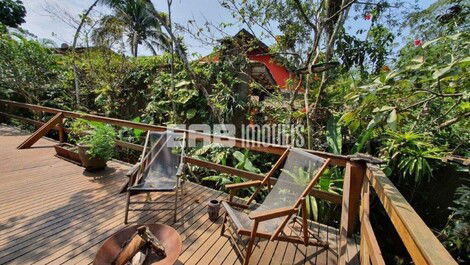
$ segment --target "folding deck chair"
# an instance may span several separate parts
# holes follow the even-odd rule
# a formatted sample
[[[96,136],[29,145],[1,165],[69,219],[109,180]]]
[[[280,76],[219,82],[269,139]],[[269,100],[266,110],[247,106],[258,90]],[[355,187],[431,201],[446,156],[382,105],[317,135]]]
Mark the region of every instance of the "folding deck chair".
[[[229,201],[222,202],[226,211],[221,231],[223,236],[228,220],[231,229],[239,238],[248,235],[249,239],[243,264],[248,264],[256,237],[263,238],[302,244],[319,246],[327,248],[329,244],[321,240],[308,227],[306,199],[312,189],[329,163],[330,159],[324,159],[295,148],[286,150],[262,181],[251,181],[235,184],[230,184],[225,186],[230,192]],[[237,189],[245,188],[252,186],[258,187],[255,192],[246,203],[237,203],[232,200]],[[255,195],[264,187],[268,187],[269,193],[261,205],[251,204]],[[275,184],[271,186],[271,177],[284,160],[286,160],[280,175]],[[297,234],[289,236],[283,230],[288,224],[292,226],[292,231]],[[295,231],[294,224],[300,225],[300,231]],[[241,250],[235,241],[235,246],[241,255]]]
[[[151,201],[150,193],[157,192],[174,192],[174,208],[161,208],[155,210],[174,210],[174,219],[175,223],[178,204],[178,192],[183,193],[183,182],[181,178],[184,169],[184,165],[183,161],[185,144],[185,134],[167,131],[163,132],[148,131],[147,135],[141,161],[132,168],[130,173],[128,173],[129,179],[127,190],[127,199],[124,223],[127,224],[129,211],[153,211],[152,207],[148,208],[130,208],[131,205],[142,204],[173,203],[169,201],[160,202],[156,201]],[[147,193],[147,197],[146,201],[131,201],[131,196],[143,193]]]

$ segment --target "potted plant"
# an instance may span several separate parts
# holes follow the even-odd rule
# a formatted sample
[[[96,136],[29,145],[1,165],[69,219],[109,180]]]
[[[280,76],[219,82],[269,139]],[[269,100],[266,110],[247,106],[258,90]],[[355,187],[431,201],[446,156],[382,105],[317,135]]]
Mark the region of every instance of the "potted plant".
[[[56,152],[56,156],[57,156],[63,159],[76,164],[81,165],[81,160],[78,153],[78,149],[77,146],[67,143],[60,143],[54,146]]]
[[[115,151],[115,142],[116,134],[114,129],[109,125],[97,122],[90,122],[78,119],[72,127],[73,135],[77,138],[78,152],[83,166],[89,171],[94,171],[106,168],[106,162],[112,158]]]
[[[78,119],[72,123],[70,132],[68,136],[69,143],[60,143],[54,146],[56,152],[56,156],[73,163],[80,165],[83,165],[79,155],[78,150],[77,144],[81,136],[85,135],[85,131],[90,130],[90,127],[87,121],[82,119]]]

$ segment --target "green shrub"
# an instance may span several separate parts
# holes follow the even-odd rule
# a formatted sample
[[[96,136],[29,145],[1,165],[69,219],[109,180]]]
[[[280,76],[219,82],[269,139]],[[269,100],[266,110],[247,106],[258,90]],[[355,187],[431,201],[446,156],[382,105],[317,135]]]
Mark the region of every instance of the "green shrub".
[[[454,212],[449,218],[449,222],[442,234],[444,238],[444,243],[449,251],[463,264],[470,261],[470,188],[465,185],[457,189],[456,194],[458,196],[456,200],[454,200],[454,206],[450,208]]]
[[[115,152],[116,133],[113,127],[99,122],[92,122],[81,119],[77,119],[72,125],[72,137],[75,137],[78,144],[88,147],[87,154],[92,157],[96,157],[101,158],[105,160],[110,160],[113,156]]]

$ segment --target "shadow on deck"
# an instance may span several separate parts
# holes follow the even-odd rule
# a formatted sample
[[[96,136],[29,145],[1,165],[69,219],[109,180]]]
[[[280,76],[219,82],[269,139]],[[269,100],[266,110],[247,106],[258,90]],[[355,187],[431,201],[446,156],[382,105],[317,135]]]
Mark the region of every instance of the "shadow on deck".
[[[84,174],[83,168],[54,157],[53,141],[42,139],[31,149],[19,150],[15,149],[28,135],[6,126],[0,126],[0,264],[24,264],[35,263],[44,264],[51,263],[90,264],[103,241],[123,227],[125,194],[116,194],[123,183],[128,166],[117,162],[110,162],[107,170],[98,174]],[[215,224],[209,220],[206,211],[206,202],[210,199],[224,199],[226,194],[190,182],[185,188],[186,195],[180,203],[177,223],[173,223],[171,213],[167,211],[155,211],[130,213],[130,224],[157,222],[166,223],[177,229],[183,239],[183,251],[177,264],[241,264],[232,242],[227,236],[220,236],[221,217]],[[312,222],[311,228],[323,238],[328,240],[331,246],[328,250],[289,243],[263,240],[258,240],[250,264],[337,264],[338,229]],[[357,260],[359,250],[355,241],[351,240],[347,250],[348,259]],[[152,199],[168,201],[168,195],[153,195]]]

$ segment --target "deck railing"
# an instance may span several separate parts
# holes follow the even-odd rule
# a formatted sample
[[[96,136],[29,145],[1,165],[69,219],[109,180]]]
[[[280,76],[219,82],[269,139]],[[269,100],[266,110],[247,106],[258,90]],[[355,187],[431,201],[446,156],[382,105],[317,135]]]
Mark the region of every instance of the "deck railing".
[[[342,206],[340,229],[339,264],[347,264],[346,255],[347,237],[352,235],[357,221],[360,221],[360,258],[361,264],[385,264],[369,218],[370,210],[369,206],[370,187],[374,189],[387,214],[415,264],[428,264],[432,265],[457,264],[456,262],[394,185],[377,166],[360,157],[338,155],[320,151],[306,150],[311,153],[326,158],[330,158],[333,166],[344,167],[344,183],[342,196],[319,190],[313,190],[311,195]],[[0,100],[1,116],[22,121],[42,128],[44,134],[40,133],[33,134],[30,138],[40,137],[44,135],[46,130],[58,130],[60,141],[64,141],[64,136],[69,130],[63,126],[63,118],[80,118],[93,121],[97,121],[117,126],[146,130],[165,131],[166,127],[135,122],[89,114],[80,113],[36,105],[16,102],[7,100]],[[188,137],[223,144],[229,141],[237,147],[262,152],[280,155],[286,150],[287,146],[263,143],[242,139],[210,134],[187,130],[178,129],[178,131],[185,132]],[[262,180],[263,175],[250,172],[193,158],[187,157],[186,162],[197,166],[215,170],[253,180]],[[13,114],[7,111],[11,108],[19,108],[49,114],[54,114],[54,122],[45,123]],[[139,151],[144,150],[141,145],[118,140],[117,145],[121,147]]]

